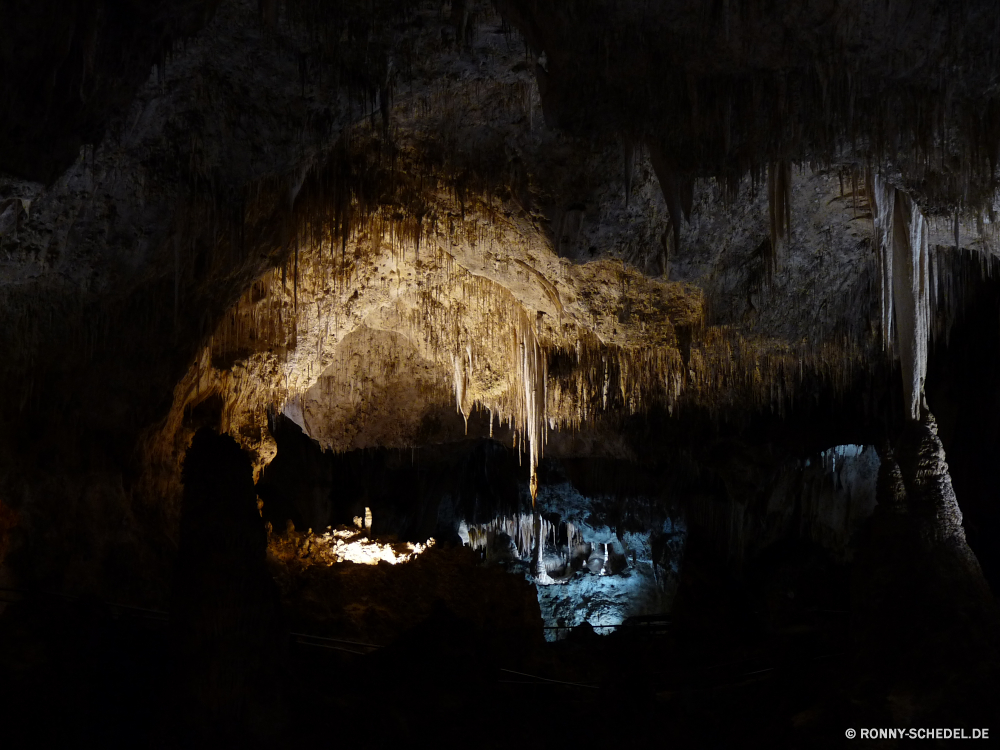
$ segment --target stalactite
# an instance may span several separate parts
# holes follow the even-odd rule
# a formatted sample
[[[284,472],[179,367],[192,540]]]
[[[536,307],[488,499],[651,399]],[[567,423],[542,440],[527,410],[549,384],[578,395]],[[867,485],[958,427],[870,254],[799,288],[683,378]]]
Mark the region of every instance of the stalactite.
[[[468,398],[469,372],[471,366],[467,369],[463,360],[457,355],[453,355],[454,379],[454,387],[456,402],[456,409],[462,415],[465,425],[466,434],[468,431],[468,417],[469,413]]]
[[[442,368],[442,387],[453,388],[456,407],[466,420],[475,406],[486,407],[499,423],[512,426],[529,463],[533,491],[537,486],[536,470],[549,424],[576,427],[617,409],[632,414],[658,406],[674,409],[681,402],[704,405],[716,415],[735,405],[780,411],[796,399],[800,383],[814,377],[842,392],[863,369],[869,341],[859,338],[823,343],[773,341],[705,323],[703,310],[685,344],[673,333],[656,345],[617,346],[578,330],[554,341],[542,335],[533,314],[499,284],[467,273],[448,255],[442,264],[437,242],[442,235],[453,241],[485,241],[484,225],[499,233],[479,186],[470,188],[453,175],[441,175],[433,188],[390,164],[389,148],[363,126],[345,138],[327,163],[317,165],[306,177],[293,207],[302,247],[291,260],[292,290],[277,284],[278,270],[271,273],[269,283],[242,300],[213,346],[213,352],[256,351],[257,342],[279,342],[277,358],[289,356],[311,291],[330,278],[336,299],[329,302],[335,339],[348,324],[340,311],[355,283],[382,252],[403,259],[422,242],[420,262],[426,283],[411,308],[401,308],[396,329],[416,343],[422,355]],[[767,173],[773,252],[790,227],[790,165],[777,161]],[[666,179],[678,220],[671,225],[676,233],[691,209],[690,181],[682,181],[677,170],[669,170]],[[465,218],[452,220],[428,195],[463,195]],[[527,263],[513,256],[507,263],[524,267],[538,280],[555,308],[562,309],[555,285]],[[549,360],[564,353],[574,356],[575,365],[569,372],[548,373]],[[302,365],[315,378],[322,372],[323,340],[316,340],[315,362]],[[349,398],[361,404],[371,389],[360,382]],[[892,280],[892,254],[879,253],[880,260]],[[484,365],[495,369],[489,389],[482,384]],[[299,306],[299,274],[303,282],[303,304]],[[759,183],[764,173],[750,171]],[[892,288],[883,282],[883,296]],[[342,251],[334,258],[337,241]]]
[[[626,208],[629,204],[633,185],[634,169],[636,156],[635,142],[629,138],[624,138],[623,143],[624,171],[625,187],[625,202]]]
[[[516,332],[516,344],[521,356],[521,379],[524,393],[523,414],[523,425],[528,440],[531,498],[534,507],[538,489],[537,467],[543,448],[543,439],[547,421],[545,416],[546,402],[546,391],[548,378],[547,367],[547,357],[536,336],[533,324],[527,319],[527,315],[522,315]]]
[[[905,403],[911,419],[919,419],[927,366],[927,353],[932,319],[930,267],[927,222],[917,206],[908,195],[876,175],[872,188],[876,233],[881,255],[883,341],[893,344],[902,364]]]
[[[768,196],[770,239],[769,250],[767,260],[768,267],[772,273],[777,263],[777,255],[778,243],[786,237],[790,240],[791,218],[791,169],[789,161],[771,163],[768,169]]]
[[[545,553],[550,548],[558,558],[564,560],[565,570],[564,577],[572,576],[571,561],[581,556],[585,559],[590,553],[590,545],[584,545],[582,533],[570,523],[553,524],[541,516],[537,507],[530,512],[498,517],[484,524],[468,525],[469,547],[484,554],[488,561],[492,561],[497,549],[497,542],[502,533],[514,544],[514,553],[521,562],[527,564],[536,582],[545,585],[558,582],[548,574],[545,564]],[[564,537],[566,541],[564,546],[559,543]]]

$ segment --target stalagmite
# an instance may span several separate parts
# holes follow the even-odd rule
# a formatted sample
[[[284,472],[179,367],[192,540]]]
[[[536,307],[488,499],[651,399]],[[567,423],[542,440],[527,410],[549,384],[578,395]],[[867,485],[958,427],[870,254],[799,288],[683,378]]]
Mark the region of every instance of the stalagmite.
[[[544,535],[542,527],[542,521],[539,510],[534,501],[534,495],[536,494],[537,488],[533,481],[532,487],[533,501],[533,507],[532,520],[533,524],[532,533],[533,544],[532,545],[532,573],[539,583],[543,583],[548,577],[544,565]],[[536,479],[532,474],[532,480]]]

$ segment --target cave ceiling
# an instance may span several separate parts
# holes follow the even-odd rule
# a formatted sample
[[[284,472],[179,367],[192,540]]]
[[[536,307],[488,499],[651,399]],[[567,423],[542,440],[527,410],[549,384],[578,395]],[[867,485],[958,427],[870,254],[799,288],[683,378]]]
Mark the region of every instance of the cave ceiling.
[[[0,12],[0,278],[4,443],[17,456],[61,446],[67,462],[89,463],[97,453],[174,470],[199,419],[234,434],[263,467],[274,454],[267,418],[281,411],[327,448],[403,447],[473,435],[498,435],[529,452],[581,449],[568,434],[651,410],[699,410],[719,418],[761,411],[782,414],[816,398],[865,394],[867,410],[919,398],[928,340],[953,318],[963,290],[952,260],[962,254],[992,260],[996,156],[1000,144],[995,11],[988,2],[567,2],[563,0],[325,3],[312,0],[189,2],[79,4],[46,26],[51,3],[7,3]],[[917,258],[913,311],[900,323],[891,263],[895,245]],[[610,434],[585,450],[627,455]]]

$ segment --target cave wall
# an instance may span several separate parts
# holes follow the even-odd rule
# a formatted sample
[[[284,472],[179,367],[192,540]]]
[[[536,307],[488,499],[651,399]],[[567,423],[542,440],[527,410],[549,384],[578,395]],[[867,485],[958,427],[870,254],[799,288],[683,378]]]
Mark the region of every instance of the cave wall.
[[[101,143],[111,122],[125,113],[154,64],[161,68],[176,45],[196,34],[209,19],[218,3],[162,0],[147,3],[124,0],[97,0],[68,4],[56,2],[34,3],[17,1],[6,3],[0,11],[0,96],[5,110],[0,138],[0,171],[36,182],[51,183],[77,160],[81,146]]]

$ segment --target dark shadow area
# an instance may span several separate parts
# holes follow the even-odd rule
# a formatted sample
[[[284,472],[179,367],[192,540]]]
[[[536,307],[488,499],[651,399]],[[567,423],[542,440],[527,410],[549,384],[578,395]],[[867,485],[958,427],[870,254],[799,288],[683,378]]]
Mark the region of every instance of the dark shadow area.
[[[933,420],[906,429],[882,459],[877,506],[851,558],[840,556],[794,533],[755,549],[739,562],[720,554],[713,528],[694,523],[681,563],[679,586],[670,616],[651,625],[637,617],[602,637],[587,623],[556,643],[544,642],[534,587],[449,539],[401,565],[280,565],[266,559],[267,535],[257,508],[248,459],[231,438],[200,430],[185,460],[184,516],[171,615],[109,603],[7,592],[7,610],[0,619],[0,679],[6,734],[20,747],[99,741],[105,747],[296,747],[306,743],[387,748],[429,741],[440,747],[507,747],[515,736],[527,747],[558,747],[570,733],[584,732],[589,743],[657,745],[667,730],[676,747],[841,748],[848,726],[988,726],[1000,668],[994,640],[1000,627],[997,606],[964,539]],[[391,514],[391,505],[374,505],[401,529],[429,526],[417,501],[455,492],[471,515],[495,511],[525,480],[513,457],[486,442],[471,441],[399,466],[391,453],[331,457],[292,430],[281,438],[286,473],[303,489],[316,479],[315,465],[343,477],[335,494],[327,481],[328,504],[368,486],[367,503],[417,486],[415,521]],[[657,483],[624,463],[547,462],[548,480],[574,479],[591,492],[650,491]],[[445,469],[453,475],[435,484],[419,475]]]
[[[993,469],[1000,451],[1000,340],[1000,281],[992,279],[985,281],[971,281],[965,309],[946,338],[938,338],[930,355],[926,387],[928,404],[937,417],[953,484],[964,518],[964,524],[970,547],[975,551],[986,578],[995,592],[1000,588],[1000,501]],[[974,280],[979,278],[979,269],[965,270]],[[971,259],[966,261],[969,266],[978,265]]]
[[[364,517],[366,507],[372,511],[374,535],[396,537],[403,541],[422,542],[433,536],[443,541],[453,534],[451,520],[482,523],[500,514],[517,512],[524,500],[520,483],[527,480],[527,467],[513,450],[489,439],[418,447],[409,450],[375,449],[339,454],[324,451],[293,422],[279,415],[272,426],[279,451],[257,484],[257,491],[264,503],[263,516],[276,532],[284,531],[289,521],[302,532],[309,528],[319,531],[330,525],[350,525],[355,517]]]

